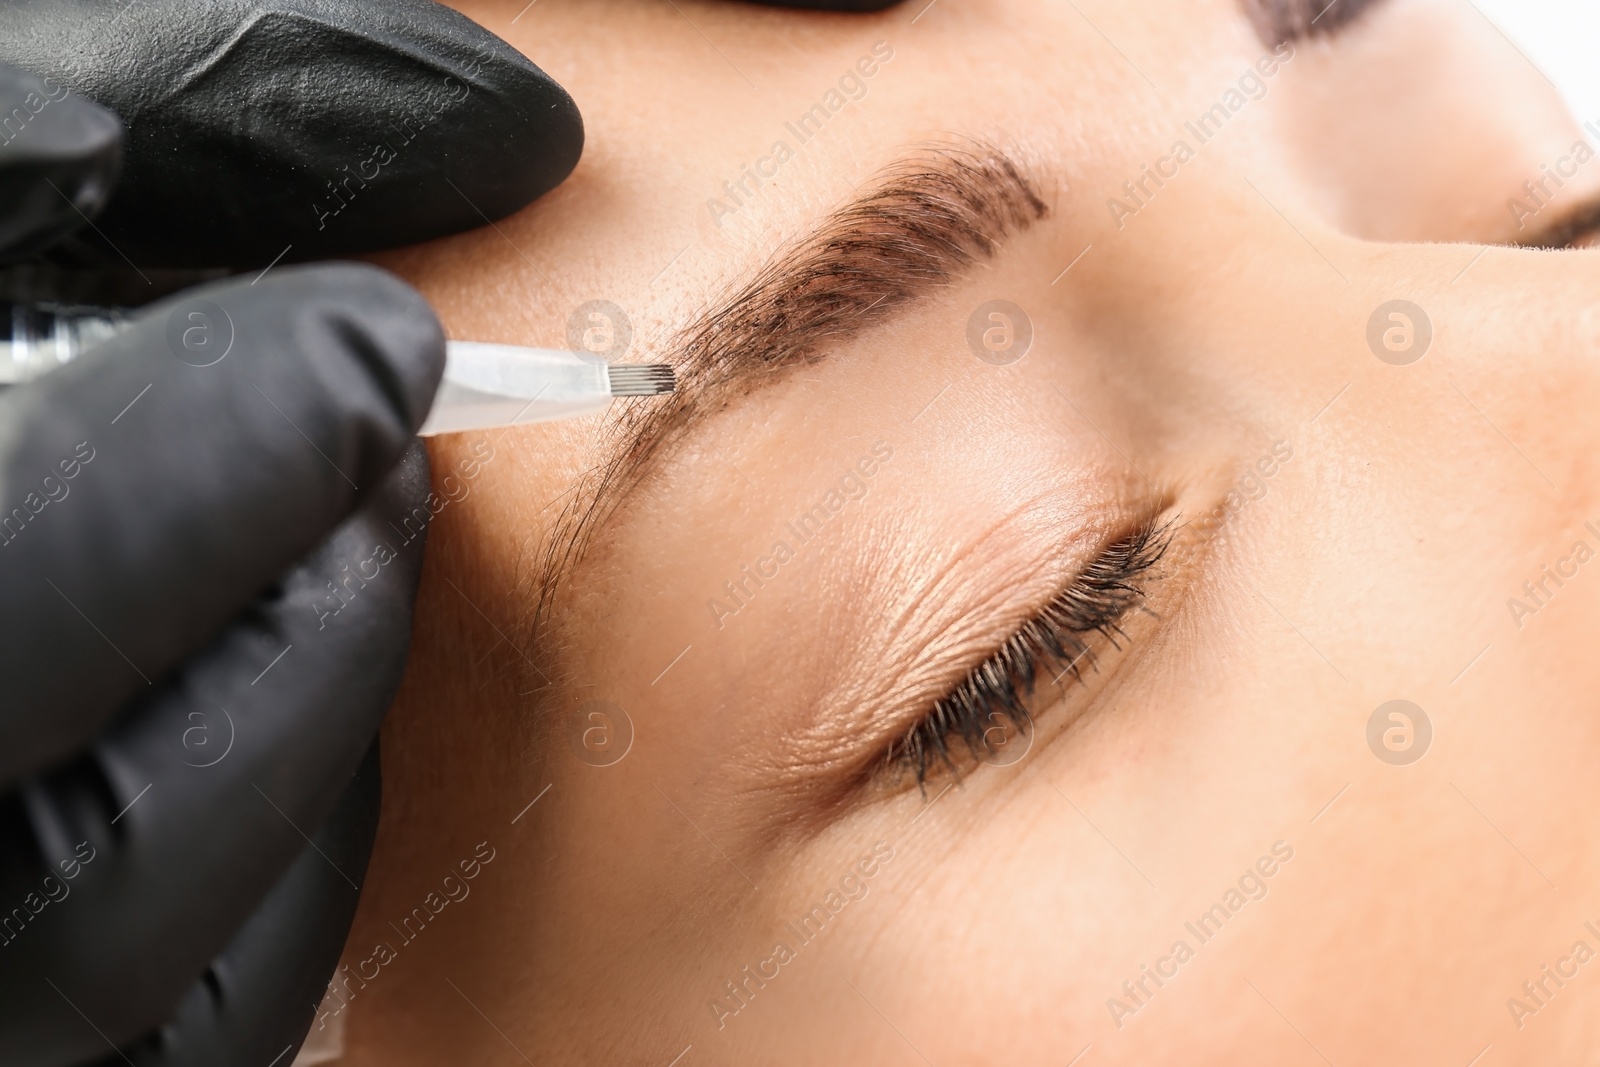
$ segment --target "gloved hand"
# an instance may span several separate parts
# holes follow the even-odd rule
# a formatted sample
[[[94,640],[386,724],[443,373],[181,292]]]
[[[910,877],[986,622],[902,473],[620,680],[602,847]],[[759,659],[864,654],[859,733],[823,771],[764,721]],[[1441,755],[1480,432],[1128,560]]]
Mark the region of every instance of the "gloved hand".
[[[52,374],[0,394],[0,1064],[57,1067],[84,1063],[289,1065],[346,938],[375,829],[378,803],[375,733],[403,670],[428,511],[426,455],[412,442],[442,372],[443,335],[423,300],[385,272],[361,266],[277,267],[146,306],[133,327]],[[564,178],[581,151],[582,125],[568,96],[517,53],[466,20],[425,0],[87,3],[56,0],[0,7],[0,56],[51,80],[0,69],[0,261],[72,245],[63,261],[131,268],[266,265],[292,244],[282,261],[416,241],[510,212]]]
[[[111,109],[127,127],[123,172],[109,203],[72,244],[73,262],[120,267],[255,267],[374,251],[478,227],[516,211],[566,178],[583,148],[581,119],[568,94],[513,48],[464,17],[429,0],[33,0],[11,0],[0,6],[0,59]],[[33,122],[8,110],[0,119],[0,141],[21,130]],[[55,213],[77,218],[62,204]]]

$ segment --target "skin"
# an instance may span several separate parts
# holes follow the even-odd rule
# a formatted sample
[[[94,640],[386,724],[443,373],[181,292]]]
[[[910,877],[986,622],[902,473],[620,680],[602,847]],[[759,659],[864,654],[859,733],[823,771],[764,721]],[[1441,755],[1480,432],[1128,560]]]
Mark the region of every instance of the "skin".
[[[1303,42],[1224,128],[1119,227],[1108,203],[1268,50],[1226,0],[1048,5],[960,0],[851,18],[685,2],[585,5],[463,4],[567,86],[584,112],[589,145],[571,181],[500,226],[386,258],[430,298],[452,336],[560,346],[571,309],[592,298],[620,304],[635,328],[630,362],[659,357],[691,318],[914,146],[954,134],[996,141],[1029,164],[1052,211],[961,281],[701,420],[607,516],[536,629],[537,565],[574,481],[611,454],[610,417],[433,439],[435,487],[452,498],[434,521],[408,679],[384,730],[384,820],[345,962],[355,972],[386,942],[394,953],[341,1012],[349,1064],[1067,1063],[1100,1064],[1468,1063],[1575,1064],[1600,1040],[1600,961],[1517,1017],[1507,1003],[1600,927],[1598,658],[1600,564],[1589,563],[1520,618],[1507,605],[1600,521],[1594,253],[1487,247],[1521,235],[1507,201],[1581,136],[1550,87],[1468,4],[1390,0],[1332,39]],[[894,739],[1119,535],[1152,515],[1183,523],[1146,596],[1080,683],[1041,681],[1027,754],[915,779],[873,771]],[[894,56],[756,200],[714,225],[705,204],[880,39]],[[893,450],[854,499],[721,626],[706,603],[879,442]],[[880,843],[870,879],[735,1015],[723,984],[755,966]],[[993,296],[1025,309],[1035,340],[1022,360],[998,367],[973,357],[967,318]],[[1394,366],[1367,347],[1367,320],[1393,298],[1424,308],[1434,335],[1422,359]],[[1393,766],[1367,745],[1368,719],[1393,698],[1420,705],[1434,733],[1420,761]],[[621,761],[597,768],[573,755],[586,700],[622,707],[634,737]],[[409,942],[398,926],[475,850],[495,857]],[[1203,942],[1184,926],[1269,867],[1219,933]],[[1600,189],[1600,162],[1590,162],[1531,223],[1552,219]],[[1123,991],[1164,958],[1176,976]]]

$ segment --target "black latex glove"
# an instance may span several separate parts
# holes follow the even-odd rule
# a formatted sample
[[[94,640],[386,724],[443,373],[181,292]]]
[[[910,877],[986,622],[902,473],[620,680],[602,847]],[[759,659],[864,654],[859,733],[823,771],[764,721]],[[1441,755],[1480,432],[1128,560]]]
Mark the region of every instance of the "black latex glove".
[[[565,179],[583,148],[581,120],[569,95],[516,50],[464,17],[429,0],[7,0],[0,4],[0,62],[40,75],[113,111],[127,127],[124,172],[106,209],[72,244],[75,262],[152,267],[263,267],[288,249],[283,263],[373,251],[481,226],[521,208]]]
[[[0,771],[14,790],[0,805],[0,1064],[69,1065],[128,1043],[170,1019],[190,987],[201,987],[208,1043],[174,1027],[135,1062],[166,1064],[248,1063],[301,1039],[347,933],[375,824],[376,803],[357,804],[340,826],[323,827],[372,741],[402,672],[423,545],[416,509],[427,495],[427,467],[419,446],[394,470],[424,415],[442,369],[442,333],[423,300],[383,271],[354,265],[283,269],[253,286],[247,280],[206,287],[151,306],[136,326],[41,380],[0,394],[0,660]],[[304,903],[247,957],[197,983],[274,885]],[[175,356],[168,339],[192,326],[191,311],[231,325],[231,349],[215,364],[198,367]],[[328,859],[301,865],[325,890],[309,898],[283,876],[320,828],[337,839]],[[250,989],[261,970],[279,973],[279,989]],[[326,878],[335,849],[345,854],[334,879]]]
[[[349,928],[377,820],[376,729],[403,671],[427,514],[426,456],[413,439],[442,373],[443,337],[430,308],[406,286],[374,267],[277,268],[148,305],[133,328],[45,378],[0,392],[0,896],[0,1064],[57,1067],[86,1063],[287,1065],[306,1031]],[[518,54],[459,16],[428,3],[12,3],[0,8],[0,53],[51,77],[41,82],[0,67],[0,258],[20,259],[55,244],[111,199],[68,259],[181,267],[268,261],[293,242],[292,258],[416,241],[512,211],[562,178],[581,150],[581,125],[568,97]],[[446,82],[470,88],[329,219],[304,198],[311,177],[360,146],[382,106]]]

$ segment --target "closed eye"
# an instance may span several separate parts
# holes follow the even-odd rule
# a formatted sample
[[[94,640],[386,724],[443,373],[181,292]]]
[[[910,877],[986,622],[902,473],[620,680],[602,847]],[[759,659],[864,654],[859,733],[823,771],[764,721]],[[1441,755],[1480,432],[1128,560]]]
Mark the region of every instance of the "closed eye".
[[[887,766],[913,772],[920,787],[936,769],[956,771],[956,757],[982,758],[997,749],[990,736],[995,724],[1007,724],[1020,732],[1032,728],[1031,698],[1041,678],[1058,685],[1066,676],[1081,683],[1085,667],[1095,667],[1095,644],[1105,641],[1120,649],[1121,621],[1145,599],[1144,589],[1171,542],[1172,525],[1151,520],[1110,545],[1037,615],[1010,636],[993,655],[972,670],[922,718],[889,746]]]
[[[1519,247],[1554,249],[1587,247],[1600,233],[1600,196],[1596,196],[1567,213],[1550,225],[1527,238],[1514,242]]]

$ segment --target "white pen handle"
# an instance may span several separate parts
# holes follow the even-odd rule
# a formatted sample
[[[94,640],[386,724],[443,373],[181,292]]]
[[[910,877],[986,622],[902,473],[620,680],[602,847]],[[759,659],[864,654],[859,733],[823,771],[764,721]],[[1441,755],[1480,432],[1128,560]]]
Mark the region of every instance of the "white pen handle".
[[[443,382],[419,434],[428,435],[559,419],[603,410],[613,398],[605,360],[569,351],[464,341],[449,341]]]
[[[616,396],[651,397],[674,392],[677,379],[668,364],[609,364],[603,359],[588,353],[478,342],[450,340],[446,347],[446,367],[436,398],[419,434],[430,435],[568,418],[603,411]],[[130,323],[129,313],[120,309],[97,309],[63,314],[52,308],[0,304],[0,312],[9,308],[9,322],[0,321],[0,388],[31,380],[74,359],[93,344],[121,332]]]

